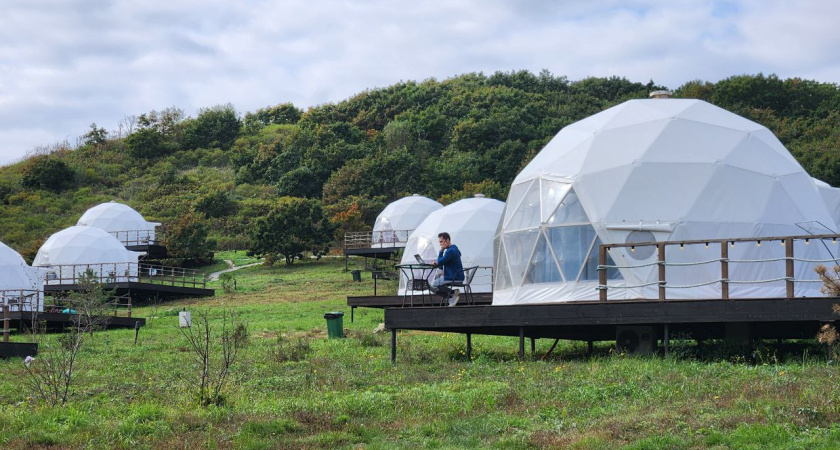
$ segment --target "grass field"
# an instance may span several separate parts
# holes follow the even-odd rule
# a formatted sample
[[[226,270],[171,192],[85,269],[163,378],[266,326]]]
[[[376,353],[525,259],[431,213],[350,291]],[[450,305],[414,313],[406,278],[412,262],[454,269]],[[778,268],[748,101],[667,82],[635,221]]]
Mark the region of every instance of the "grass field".
[[[135,308],[135,315],[149,319],[134,346],[134,329],[98,332],[82,347],[68,404],[54,407],[41,403],[28,381],[22,359],[0,361],[0,442],[4,448],[388,448],[840,448],[840,372],[816,343],[785,343],[781,349],[769,344],[739,353],[676,343],[674,356],[637,358],[614,354],[607,343],[596,346],[596,357],[585,359],[585,344],[562,342],[546,361],[517,359],[517,338],[474,336],[474,361],[466,361],[463,335],[401,332],[396,366],[389,362],[388,336],[371,333],[384,317],[380,310],[357,309],[355,323],[343,322],[347,338],[327,340],[324,311],[347,311],[346,296],[372,293],[370,272],[363,273],[363,283],[354,283],[338,258],[286,266],[246,268],[236,272],[238,291],[225,294],[217,283],[217,297]],[[192,381],[197,379],[194,357],[179,329],[177,313],[184,307],[194,312],[208,310],[218,328],[223,309],[232,311],[247,324],[247,334],[219,405],[200,407]],[[536,353],[546,352],[552,342],[539,340]],[[54,346],[60,335],[52,334],[45,338]]]

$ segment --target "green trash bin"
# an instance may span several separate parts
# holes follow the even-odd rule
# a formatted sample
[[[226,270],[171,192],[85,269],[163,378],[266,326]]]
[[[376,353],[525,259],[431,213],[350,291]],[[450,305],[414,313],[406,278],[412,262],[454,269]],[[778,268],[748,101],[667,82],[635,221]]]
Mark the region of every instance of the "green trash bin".
[[[352,270],[351,273],[352,273],[352,277],[354,282],[361,282],[361,270]]]
[[[324,317],[327,321],[328,339],[339,338],[343,338],[343,317],[344,313],[339,311],[332,312],[324,313]]]

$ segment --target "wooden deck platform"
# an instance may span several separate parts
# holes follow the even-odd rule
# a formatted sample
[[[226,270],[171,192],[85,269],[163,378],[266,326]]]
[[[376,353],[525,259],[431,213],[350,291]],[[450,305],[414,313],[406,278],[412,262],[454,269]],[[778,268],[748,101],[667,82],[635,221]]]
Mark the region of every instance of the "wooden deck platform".
[[[181,297],[205,297],[214,295],[214,289],[156,283],[147,283],[134,281],[105,283],[104,288],[108,290],[116,290],[117,295],[129,294],[134,300],[158,297],[162,299]],[[45,293],[57,293],[75,291],[79,290],[80,286],[76,284],[46,284],[44,288]]]
[[[8,316],[10,320],[10,327],[20,330],[29,327],[35,321],[45,323],[49,330],[63,329],[73,324],[75,314],[55,312],[42,312],[34,313],[30,311],[10,311]],[[146,319],[141,317],[133,317],[105,315],[106,320],[105,327],[109,329],[120,328],[135,328],[138,321],[142,327],[146,325]],[[37,316],[33,318],[33,313]]]
[[[347,304],[351,309],[351,322],[353,321],[354,311],[356,307],[373,308],[377,308],[382,309],[396,307],[398,308],[410,306],[410,297],[398,296],[347,296]],[[474,293],[473,298],[475,305],[489,306],[492,302],[492,293]],[[426,305],[420,304],[421,300],[419,296],[414,296],[414,307],[431,306],[435,306],[440,301],[436,297],[433,305],[428,296],[428,294],[425,299]],[[466,304],[467,300],[464,294],[462,294],[458,303]]]
[[[822,324],[837,322],[840,318],[833,312],[832,305],[840,303],[839,298],[775,298],[771,299],[705,300],[672,300],[608,301],[574,302],[534,305],[385,308],[385,327],[392,331],[392,360],[396,359],[396,331],[401,330],[419,330],[467,334],[468,352],[471,334],[518,336],[520,340],[520,356],[524,356],[524,338],[538,339],[543,338],[590,341],[615,341],[618,326],[650,326],[654,339],[662,341],[667,350],[667,340],[677,332],[695,339],[725,338],[730,330],[736,328],[751,339],[780,339],[813,338]]]
[[[167,248],[164,246],[157,243],[132,243],[126,245],[126,249],[133,251],[142,252],[147,253],[143,258],[144,261],[166,259],[168,256]]]
[[[8,358],[15,357],[24,358],[27,356],[36,356],[38,349],[38,343],[8,342],[0,342],[0,358]]]

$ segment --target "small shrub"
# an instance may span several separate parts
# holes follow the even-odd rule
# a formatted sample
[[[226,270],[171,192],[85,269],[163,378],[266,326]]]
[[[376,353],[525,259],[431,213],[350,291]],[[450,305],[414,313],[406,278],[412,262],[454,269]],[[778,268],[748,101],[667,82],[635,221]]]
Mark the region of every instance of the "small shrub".
[[[241,348],[245,346],[249,343],[249,336],[248,323],[238,323],[234,329],[232,337],[236,347]]]
[[[280,362],[296,362],[305,360],[311,351],[311,346],[310,339],[304,337],[293,339],[288,338],[284,336],[279,336],[277,339],[277,345],[274,350],[274,358]]]

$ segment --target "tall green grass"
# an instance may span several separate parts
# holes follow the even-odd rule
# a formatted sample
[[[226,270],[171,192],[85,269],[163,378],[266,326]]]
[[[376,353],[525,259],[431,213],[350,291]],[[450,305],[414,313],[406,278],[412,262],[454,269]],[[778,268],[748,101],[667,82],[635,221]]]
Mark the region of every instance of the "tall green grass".
[[[100,448],[547,448],[835,448],[840,446],[838,370],[815,346],[797,345],[790,351],[767,347],[777,358],[734,358],[628,357],[613,353],[608,343],[598,344],[594,358],[585,358],[585,344],[563,341],[545,362],[531,356],[519,362],[517,338],[474,336],[473,362],[465,360],[465,336],[447,333],[399,332],[397,365],[389,363],[388,336],[371,333],[384,318],[381,310],[357,309],[355,324],[345,315],[345,339],[328,340],[323,312],[346,310],[346,296],[371,294],[373,284],[367,271],[361,283],[354,283],[338,258],[272,267],[257,266],[237,271],[237,292],[204,299],[191,299],[135,309],[135,315],[148,318],[135,347],[133,330],[113,330],[96,333],[83,350],[69,405],[61,409],[40,405],[26,383],[22,360],[0,361],[0,442],[6,448],[55,447]],[[189,379],[196,377],[191,354],[177,326],[180,309],[208,309],[216,320],[227,307],[248,323],[249,336],[237,362],[222,406],[200,407]],[[537,356],[547,351],[552,342],[538,340]]]

